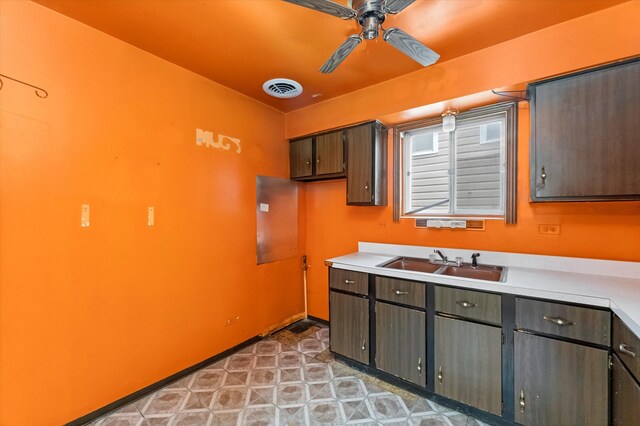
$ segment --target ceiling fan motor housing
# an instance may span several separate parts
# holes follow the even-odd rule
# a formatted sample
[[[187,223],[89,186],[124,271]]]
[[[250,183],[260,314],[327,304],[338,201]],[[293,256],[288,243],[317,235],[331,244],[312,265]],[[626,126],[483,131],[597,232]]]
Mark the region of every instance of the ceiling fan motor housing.
[[[371,40],[376,38],[379,34],[379,27],[385,21],[384,4],[384,0],[353,0],[353,8],[356,10],[357,14],[356,18],[358,22],[363,28],[362,36],[366,39]]]
[[[371,40],[377,38],[380,32],[384,30],[383,40],[423,66],[431,65],[439,59],[439,55],[414,37],[398,28],[383,29],[381,25],[385,20],[385,14],[397,14],[412,4],[416,0],[351,0],[347,7],[329,0],[284,0],[284,1],[334,16],[346,20],[355,19],[362,28],[362,34],[351,34],[321,67],[319,71],[325,74],[333,72],[345,59],[364,39]]]

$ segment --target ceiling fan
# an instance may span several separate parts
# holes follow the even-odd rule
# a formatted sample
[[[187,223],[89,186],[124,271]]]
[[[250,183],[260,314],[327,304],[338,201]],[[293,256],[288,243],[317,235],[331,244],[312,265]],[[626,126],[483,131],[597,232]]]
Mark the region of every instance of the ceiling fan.
[[[387,14],[397,14],[416,0],[352,0],[353,9],[328,0],[283,0],[291,3],[335,16],[345,20],[354,19],[362,26],[362,33],[349,36],[323,65],[320,70],[323,73],[331,73],[364,39],[371,40],[377,38],[381,29],[383,33],[383,40],[424,66],[432,65],[441,57],[435,52],[407,33],[398,28],[390,28],[386,30],[381,27]]]

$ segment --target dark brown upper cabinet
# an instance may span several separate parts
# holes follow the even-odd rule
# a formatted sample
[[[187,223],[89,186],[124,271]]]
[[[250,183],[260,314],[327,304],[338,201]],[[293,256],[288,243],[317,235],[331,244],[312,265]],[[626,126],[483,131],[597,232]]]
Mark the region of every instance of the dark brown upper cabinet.
[[[291,179],[296,179],[310,177],[313,173],[312,160],[313,162],[312,143],[312,138],[307,138],[303,139],[297,140],[290,142],[290,175]]]
[[[316,176],[338,174],[343,174],[345,170],[344,155],[344,135],[343,131],[339,131],[316,136],[316,153],[315,157],[316,163]]]
[[[385,206],[387,202],[387,129],[380,122],[373,122],[350,128],[346,130],[347,150],[347,205],[362,205]]]
[[[531,198],[533,202],[554,201],[586,201],[635,200],[640,199],[640,113],[640,57],[635,59],[531,84],[528,89],[531,97],[531,145],[530,176]]]
[[[376,121],[312,135],[290,141],[290,176],[292,180],[313,181],[347,177],[347,205],[370,206],[383,206],[387,204],[387,128],[380,123]]]
[[[345,176],[345,161],[344,130],[338,130],[331,132],[307,137],[290,141],[290,178],[294,180],[301,180],[306,181],[341,178]]]

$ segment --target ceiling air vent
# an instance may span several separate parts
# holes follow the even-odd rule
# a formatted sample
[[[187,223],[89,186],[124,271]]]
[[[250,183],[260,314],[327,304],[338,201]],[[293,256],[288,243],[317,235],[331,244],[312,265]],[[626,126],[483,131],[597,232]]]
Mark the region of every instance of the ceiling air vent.
[[[274,97],[281,98],[290,98],[298,96],[302,93],[303,90],[301,85],[297,82],[289,79],[280,78],[276,78],[268,81],[263,84],[263,90],[268,94]]]

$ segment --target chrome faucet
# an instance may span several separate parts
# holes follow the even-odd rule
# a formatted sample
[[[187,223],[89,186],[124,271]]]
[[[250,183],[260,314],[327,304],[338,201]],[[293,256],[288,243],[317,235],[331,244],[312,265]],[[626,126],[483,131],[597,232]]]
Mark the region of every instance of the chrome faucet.
[[[435,253],[440,256],[440,257],[442,260],[442,262],[446,264],[448,262],[448,258],[446,256],[445,257],[441,251],[436,249],[434,252]]]

